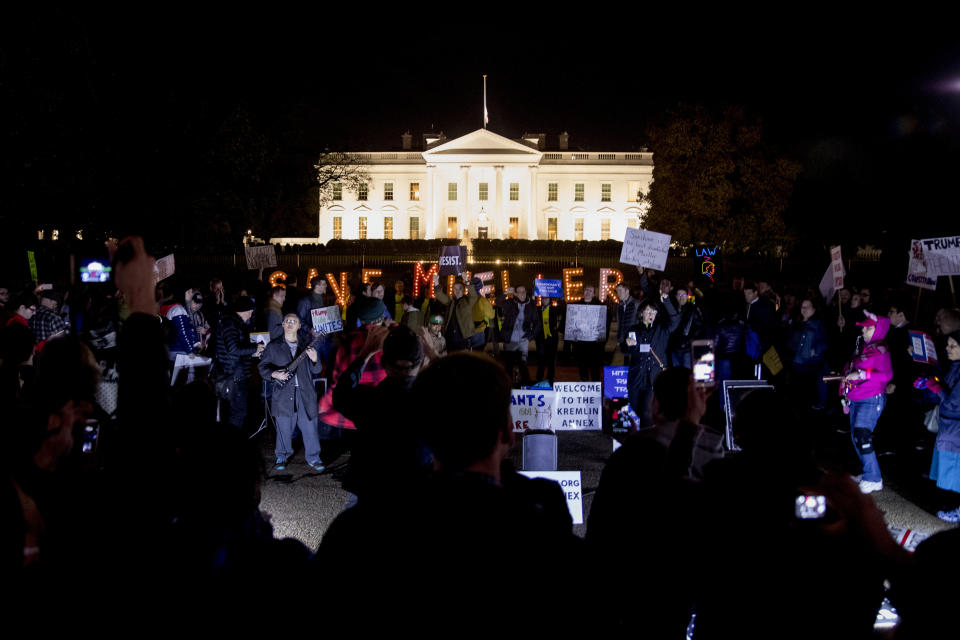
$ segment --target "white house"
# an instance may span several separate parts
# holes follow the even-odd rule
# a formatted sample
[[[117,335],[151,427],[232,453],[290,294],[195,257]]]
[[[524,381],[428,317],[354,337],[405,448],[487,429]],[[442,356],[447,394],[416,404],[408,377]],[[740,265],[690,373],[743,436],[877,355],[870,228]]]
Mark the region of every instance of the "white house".
[[[604,152],[568,150],[568,134],[561,134],[555,151],[547,150],[545,134],[526,135],[520,140],[511,140],[483,128],[450,141],[441,136],[424,136],[425,151],[412,150],[410,133],[402,135],[402,151],[353,154],[365,165],[371,181],[356,194],[333,184],[332,199],[319,210],[319,242],[325,243],[332,239],[371,239],[496,238],[583,240],[622,239],[628,226],[637,227],[643,212],[637,194],[648,191],[652,178],[653,154],[649,152]]]

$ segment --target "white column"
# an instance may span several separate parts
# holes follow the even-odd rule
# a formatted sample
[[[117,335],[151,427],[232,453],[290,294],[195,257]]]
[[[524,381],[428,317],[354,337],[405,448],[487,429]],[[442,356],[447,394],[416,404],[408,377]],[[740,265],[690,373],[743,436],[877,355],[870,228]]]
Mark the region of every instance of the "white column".
[[[492,222],[489,238],[504,239],[505,235],[505,225],[503,207],[503,165],[495,165],[496,178],[495,181],[495,207],[490,217]]]
[[[460,216],[458,227],[458,237],[462,238],[465,230],[470,230],[470,210],[469,201],[470,197],[469,182],[469,177],[470,165],[461,165],[462,194],[461,199],[463,203],[462,208],[458,207],[462,212]]]
[[[435,165],[428,165],[427,170],[426,179],[421,194],[422,205],[424,210],[424,226],[423,233],[421,237],[425,239],[431,239],[435,237],[436,229],[435,197],[434,180],[436,169]]]
[[[528,171],[529,181],[529,187],[527,221],[527,239],[538,239],[537,224],[537,219],[538,215],[537,208],[537,176],[538,166],[530,166]]]

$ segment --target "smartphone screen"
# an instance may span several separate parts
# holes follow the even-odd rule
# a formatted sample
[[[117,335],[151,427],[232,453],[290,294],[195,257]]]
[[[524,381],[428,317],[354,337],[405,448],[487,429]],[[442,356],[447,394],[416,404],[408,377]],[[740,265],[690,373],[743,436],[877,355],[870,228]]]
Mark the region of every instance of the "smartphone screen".
[[[824,517],[827,508],[825,496],[819,495],[801,495],[796,497],[795,506],[795,516],[799,519],[820,519]]]
[[[696,383],[706,386],[711,386],[715,384],[715,370],[716,366],[714,350],[714,344],[712,340],[695,340],[691,342],[691,360],[694,378]]]

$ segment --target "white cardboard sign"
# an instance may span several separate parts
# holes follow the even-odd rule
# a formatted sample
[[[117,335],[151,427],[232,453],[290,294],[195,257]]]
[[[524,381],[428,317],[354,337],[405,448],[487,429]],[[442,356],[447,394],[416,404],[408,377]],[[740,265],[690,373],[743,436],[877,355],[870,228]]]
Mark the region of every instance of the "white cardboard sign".
[[[843,267],[841,248],[840,246],[833,246],[831,249],[831,271],[833,279],[833,287],[836,291],[844,287],[844,281],[845,271]]]
[[[565,496],[570,513],[574,524],[583,524],[583,495],[580,471],[520,471],[521,474],[529,478],[542,478],[555,481],[559,484]]]
[[[907,284],[930,290],[936,290],[937,284],[937,275],[930,275],[923,247],[923,243],[919,240],[912,240],[909,255],[909,259],[908,272],[906,280]]]
[[[274,267],[278,266],[274,244],[265,245],[245,248],[245,252],[248,269],[257,269],[269,267]]]
[[[606,305],[588,305],[572,304],[567,306],[566,313],[566,323],[564,335],[564,340],[573,341],[597,341],[603,339],[606,329]]]
[[[341,331],[343,330],[342,316],[338,305],[334,305],[329,307],[319,308],[311,310],[311,317],[313,328],[320,332],[328,334]]]
[[[927,266],[927,276],[934,278],[938,276],[960,275],[960,236],[945,237],[925,239],[921,240],[924,258]]]
[[[600,430],[602,426],[601,412],[602,402],[601,398],[602,390],[602,382],[554,382],[554,389],[556,393],[551,421],[551,427],[554,431],[569,430]]]
[[[671,239],[671,235],[641,229],[627,228],[621,253],[620,262],[662,271],[665,269]]]
[[[170,254],[162,258],[156,260],[154,264],[154,273],[155,283],[165,279],[173,275],[175,271],[175,263],[174,254]]]
[[[511,415],[515,432],[522,432],[531,429],[550,429],[552,411],[555,399],[555,394],[554,390],[530,389],[516,389],[511,391]]]

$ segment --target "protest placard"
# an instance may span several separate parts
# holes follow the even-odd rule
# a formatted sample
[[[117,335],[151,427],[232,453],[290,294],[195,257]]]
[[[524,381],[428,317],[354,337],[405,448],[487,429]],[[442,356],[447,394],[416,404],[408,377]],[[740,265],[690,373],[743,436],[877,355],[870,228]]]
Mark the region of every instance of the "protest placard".
[[[924,253],[922,241],[915,239],[911,241],[911,248],[909,252],[909,256],[908,271],[906,279],[906,283],[910,285],[930,290],[936,290],[937,283],[937,279],[936,275],[930,275]]]
[[[583,524],[583,509],[581,475],[581,471],[520,471],[521,474],[529,478],[542,478],[555,481],[559,484],[565,496],[570,513],[574,524]]]
[[[533,429],[549,429],[555,397],[555,392],[551,390],[529,389],[516,389],[511,392],[511,414],[515,432],[521,432]]]
[[[27,255],[28,265],[31,278],[32,282],[39,282],[37,266],[34,251],[28,250]]]
[[[923,257],[926,262],[928,276],[934,278],[938,276],[960,275],[960,236],[945,237],[925,239],[921,240],[923,251]]]
[[[538,297],[563,298],[563,293],[561,280],[557,279],[535,279],[534,295]]]
[[[833,288],[836,290],[843,288],[845,272],[842,261],[841,248],[840,246],[833,246],[831,249],[831,270],[833,281]]]
[[[248,269],[257,269],[269,267],[274,267],[278,266],[274,244],[265,245],[245,248],[245,252]]]
[[[671,235],[641,229],[627,228],[621,253],[620,262],[662,271],[665,267],[671,239]]]
[[[572,304],[567,306],[564,340],[573,341],[598,341],[604,338],[606,331],[606,305],[588,305]]]
[[[453,246],[442,246],[438,259],[439,271],[439,276],[444,277],[451,275],[458,275],[466,270],[466,246],[455,245]]]
[[[937,353],[935,345],[931,336],[921,331],[908,330],[913,360],[919,363],[932,364],[937,364]]]
[[[556,431],[563,430],[598,430],[602,429],[601,410],[602,382],[554,382],[554,388],[556,394],[553,413],[551,419],[551,428]]]
[[[328,334],[341,331],[343,330],[342,316],[338,305],[334,305],[329,307],[319,308],[311,310],[311,317],[313,328],[322,333]]]
[[[256,344],[263,344],[266,346],[270,341],[269,332],[251,332],[249,335],[251,343]]]
[[[604,367],[603,394],[605,398],[626,398],[628,393],[627,386],[627,382],[629,367],[625,366],[617,367]]]
[[[156,283],[169,277],[175,273],[175,265],[174,254],[170,254],[162,258],[156,260],[154,264],[154,279]]]

